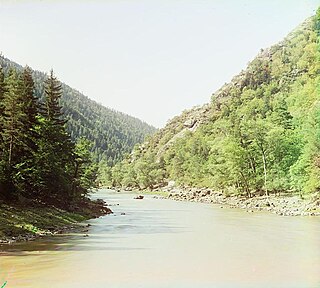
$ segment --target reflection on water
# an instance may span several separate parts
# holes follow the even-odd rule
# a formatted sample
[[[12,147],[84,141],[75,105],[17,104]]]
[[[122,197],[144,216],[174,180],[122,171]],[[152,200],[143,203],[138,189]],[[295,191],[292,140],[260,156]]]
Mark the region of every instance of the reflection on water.
[[[221,209],[216,206],[204,204],[157,200],[147,196],[144,200],[133,200],[133,195],[100,190],[96,197],[105,198],[109,204],[120,204],[111,207],[115,213],[101,218],[88,221],[91,225],[85,231],[72,235],[66,235],[32,242],[0,247],[0,288],[3,281],[8,280],[7,287],[76,287],[153,288],[266,287],[320,287],[320,219],[305,217],[282,217],[266,213],[248,213],[234,209]]]

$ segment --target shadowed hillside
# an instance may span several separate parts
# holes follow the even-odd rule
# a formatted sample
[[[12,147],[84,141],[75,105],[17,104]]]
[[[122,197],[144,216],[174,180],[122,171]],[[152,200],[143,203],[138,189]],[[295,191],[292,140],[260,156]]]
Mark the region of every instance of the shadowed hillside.
[[[78,91],[70,87],[66,84],[62,84],[63,94],[61,101],[65,115],[68,120],[68,130],[73,140],[84,137],[93,142],[93,151],[97,161],[104,160],[111,166],[123,158],[124,154],[130,152],[135,144],[143,141],[146,135],[152,134],[157,129],[138,119],[120,112],[107,108],[88,98]],[[33,71],[33,76],[35,83],[35,92],[36,96],[42,99],[44,94],[44,89],[43,84],[47,76],[45,73],[38,71]],[[6,74],[13,67],[21,71],[24,67],[4,57],[0,57],[0,64]]]

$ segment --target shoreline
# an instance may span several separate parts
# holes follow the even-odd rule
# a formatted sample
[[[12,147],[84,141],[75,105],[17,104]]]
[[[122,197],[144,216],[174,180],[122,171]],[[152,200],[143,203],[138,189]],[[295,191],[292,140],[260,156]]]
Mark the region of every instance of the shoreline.
[[[179,201],[187,201],[194,202],[209,203],[221,205],[220,208],[228,207],[229,208],[239,208],[248,212],[263,211],[267,211],[282,216],[320,216],[320,200],[311,195],[308,199],[302,199],[297,195],[285,195],[277,196],[273,194],[268,196],[254,196],[250,198],[238,195],[233,195],[227,196],[220,192],[220,193],[207,188],[189,188],[165,187],[160,190],[168,194],[163,198]]]
[[[111,209],[107,207],[107,205],[103,200],[99,199],[94,201],[90,200],[83,201],[77,208],[72,211],[65,210],[52,206],[39,205],[31,206],[0,204],[0,215],[1,219],[0,228],[0,247],[3,245],[9,245],[18,242],[32,241],[39,238],[47,237],[69,233],[73,231],[80,231],[87,227],[89,227],[88,224],[82,224],[83,221],[100,217],[112,213]]]
[[[118,192],[122,191],[145,195],[152,195],[156,198],[161,199],[168,199],[178,201],[184,201],[206,203],[210,203],[220,205],[220,208],[236,208],[244,210],[248,212],[266,211],[272,213],[282,216],[320,216],[320,195],[317,193],[306,195],[304,200],[299,195],[285,194],[278,195],[272,194],[267,197],[264,195],[256,195],[250,198],[240,195],[231,195],[227,196],[220,192],[214,191],[209,188],[181,187],[167,185],[169,186],[158,187],[154,189],[137,189],[130,187],[103,187],[106,189],[110,189]]]
[[[232,194],[234,195],[226,195],[221,192],[214,191],[209,188],[181,187],[168,185],[163,187],[158,187],[154,189],[145,189],[138,190],[130,188],[121,188],[125,191],[144,194],[153,194],[155,198],[164,199],[168,199],[178,201],[184,201],[204,203],[210,203],[220,205],[220,208],[236,208],[244,210],[248,212],[267,211],[282,216],[320,216],[320,195],[316,193],[308,195],[304,195],[306,198],[302,198],[298,195],[281,194],[281,195],[270,194],[269,196],[261,195],[255,195],[250,198],[242,195]],[[113,189],[120,192],[119,187]]]

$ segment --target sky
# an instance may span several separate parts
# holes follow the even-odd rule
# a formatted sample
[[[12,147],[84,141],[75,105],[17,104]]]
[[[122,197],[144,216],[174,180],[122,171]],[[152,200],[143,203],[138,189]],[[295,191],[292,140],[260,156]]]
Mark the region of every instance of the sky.
[[[239,72],[258,54],[261,48],[266,48],[280,41],[293,29],[306,18],[312,16],[320,5],[320,0],[122,0],[54,1],[0,0],[0,51],[6,57],[24,66],[27,64],[34,69],[47,72],[53,69],[59,80],[78,90],[90,98],[108,107],[134,116],[158,128],[163,127],[167,121],[184,110],[209,102],[212,94]]]

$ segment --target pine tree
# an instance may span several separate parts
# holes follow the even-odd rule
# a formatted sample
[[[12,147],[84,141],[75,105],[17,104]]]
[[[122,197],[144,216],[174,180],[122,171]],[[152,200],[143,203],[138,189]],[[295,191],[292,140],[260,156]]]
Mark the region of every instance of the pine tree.
[[[0,65],[0,115],[2,115],[2,108],[3,110],[1,103],[2,103],[5,90],[4,77],[4,75],[2,67]]]
[[[25,105],[24,105],[28,120],[27,126],[26,129],[32,129],[34,126],[36,122],[37,114],[38,116],[39,105],[35,96],[35,86],[34,81],[32,77],[32,71],[30,67],[26,66],[23,72],[22,76],[23,88],[23,92],[22,90]]]
[[[22,97],[22,83],[19,76],[15,70],[11,70],[8,76],[5,80],[5,91],[3,95],[2,106],[2,138],[3,136],[2,155],[6,178],[6,182],[4,190],[7,190],[7,194],[11,191],[11,195],[6,196],[13,196],[13,192],[16,192],[14,188],[14,180],[19,171],[17,171],[16,166],[21,160],[27,147],[26,136],[23,132],[27,117],[23,108],[24,103]]]
[[[0,158],[2,158],[2,153],[1,155],[2,150],[2,148],[1,150],[3,140],[2,138],[2,134],[3,110],[3,99],[5,90],[4,75],[2,67],[0,65]]]
[[[23,72],[20,76],[21,86],[21,100],[23,103],[22,108],[22,112],[26,115],[23,127],[21,127],[21,132],[23,136],[24,148],[21,154],[19,163],[16,164],[16,169],[18,173],[15,178],[14,184],[17,189],[19,193],[27,197],[34,197],[35,191],[34,175],[35,169],[34,157],[37,152],[37,142],[38,136],[36,129],[38,122],[39,105],[37,99],[34,94],[34,82],[32,76],[32,70],[27,66],[23,71]]]
[[[0,199],[3,194],[4,194],[6,178],[5,175],[5,169],[4,150],[4,146],[2,133],[3,129],[3,100],[5,89],[4,79],[4,75],[2,67],[0,67]]]
[[[45,94],[46,96],[44,106],[42,113],[45,118],[53,125],[59,126],[63,126],[66,122],[65,120],[62,120],[63,112],[59,102],[62,95],[62,88],[61,84],[54,75],[52,70],[50,71],[50,75],[48,78],[45,82]]]
[[[7,150],[8,159],[8,166],[12,166],[12,165],[16,160],[17,156],[19,156],[18,150],[22,150],[26,144],[23,141],[24,135],[20,132],[22,131],[26,121],[26,115],[23,110],[23,100],[21,96],[21,92],[22,84],[16,71],[15,70],[11,70],[6,80],[6,91],[3,98],[3,135]]]
[[[38,151],[36,154],[36,166],[39,167],[36,174],[39,196],[45,201],[66,206],[70,198],[70,194],[72,189],[73,167],[73,144],[66,130],[65,125],[66,121],[62,119],[62,113],[59,101],[62,95],[61,85],[51,70],[50,75],[45,83],[45,101],[44,106],[41,110],[42,117],[39,120],[39,126],[38,128],[39,138],[37,143],[38,147]]]

